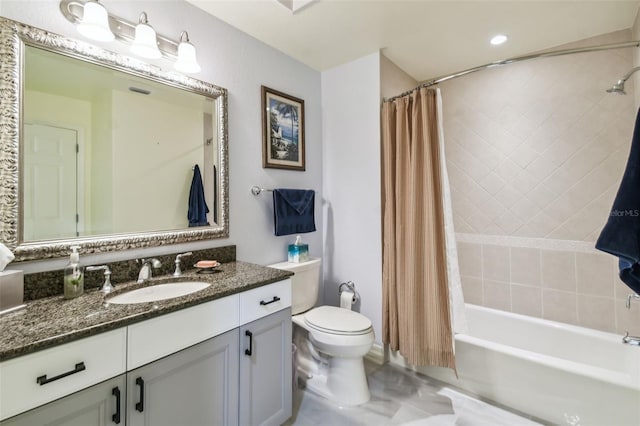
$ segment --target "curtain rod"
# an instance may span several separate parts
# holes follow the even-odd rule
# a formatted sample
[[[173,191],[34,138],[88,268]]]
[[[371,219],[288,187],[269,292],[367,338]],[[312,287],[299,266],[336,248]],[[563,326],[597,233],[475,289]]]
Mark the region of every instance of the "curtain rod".
[[[493,62],[454,73],[438,77],[427,81],[408,91],[384,100],[384,102],[389,102],[399,98],[410,94],[419,89],[429,87],[448,80],[459,77],[482,70],[528,60],[547,57],[561,56],[571,54],[623,48],[636,47],[640,47],[640,40],[633,41],[600,45],[581,48],[567,49],[519,56],[508,59]]]

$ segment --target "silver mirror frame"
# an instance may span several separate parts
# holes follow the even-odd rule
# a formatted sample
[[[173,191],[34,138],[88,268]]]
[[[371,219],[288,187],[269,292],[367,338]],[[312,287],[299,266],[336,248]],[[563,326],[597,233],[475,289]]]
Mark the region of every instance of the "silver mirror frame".
[[[225,88],[175,73],[167,73],[155,66],[136,59],[105,50],[96,46],[49,32],[18,22],[0,17],[0,122],[0,241],[14,253],[17,261],[24,261],[55,258],[67,255],[71,246],[80,245],[82,254],[99,253],[190,242],[210,239],[227,238],[229,234],[229,204],[228,191],[229,185],[228,162],[228,94]],[[25,243],[21,242],[20,209],[22,202],[19,165],[21,156],[22,122],[22,71],[25,45],[30,45],[128,73],[219,100],[217,113],[218,133],[220,141],[218,151],[220,164],[219,221],[218,226],[191,228],[175,230],[95,236]]]

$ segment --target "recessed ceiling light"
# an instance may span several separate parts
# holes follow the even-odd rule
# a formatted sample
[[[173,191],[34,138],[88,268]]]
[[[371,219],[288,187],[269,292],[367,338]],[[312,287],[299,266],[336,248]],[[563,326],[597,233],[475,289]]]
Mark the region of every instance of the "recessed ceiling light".
[[[498,45],[502,44],[506,42],[508,38],[506,35],[501,34],[494,36],[490,41],[490,43],[493,45]]]

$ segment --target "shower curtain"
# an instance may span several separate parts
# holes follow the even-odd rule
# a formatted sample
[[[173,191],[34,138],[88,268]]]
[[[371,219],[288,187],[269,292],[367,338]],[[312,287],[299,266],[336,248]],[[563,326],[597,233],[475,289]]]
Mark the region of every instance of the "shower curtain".
[[[431,365],[455,368],[453,331],[466,332],[466,326],[454,234],[448,181],[445,165],[440,90],[431,88],[420,88],[408,95],[382,104],[382,164],[383,256],[383,341],[414,365]]]

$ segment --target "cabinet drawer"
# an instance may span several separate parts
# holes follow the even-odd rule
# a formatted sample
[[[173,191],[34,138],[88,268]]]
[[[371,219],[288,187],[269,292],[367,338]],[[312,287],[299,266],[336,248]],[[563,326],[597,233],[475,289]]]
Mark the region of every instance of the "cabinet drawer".
[[[291,306],[291,280],[288,279],[253,289],[240,294],[240,324],[242,325],[283,309]]]
[[[238,295],[236,294],[165,315],[128,326],[128,343],[127,364],[128,370],[134,369],[230,330],[239,326],[238,317]]]
[[[0,363],[0,420],[2,420],[98,383],[126,372],[126,329],[122,328],[27,355]]]

